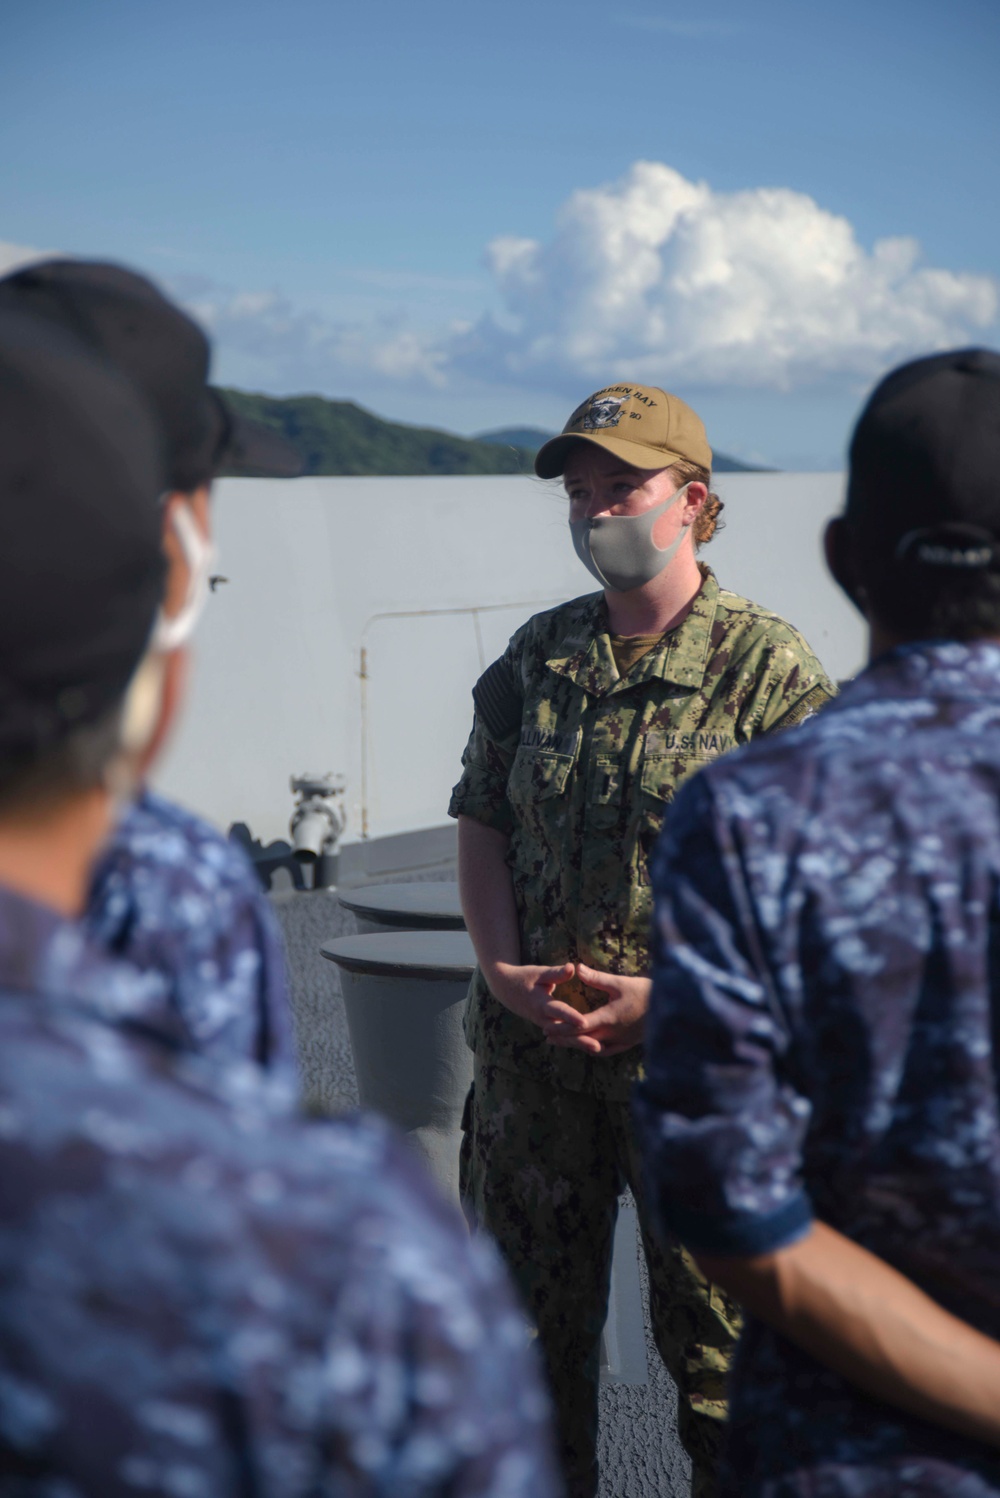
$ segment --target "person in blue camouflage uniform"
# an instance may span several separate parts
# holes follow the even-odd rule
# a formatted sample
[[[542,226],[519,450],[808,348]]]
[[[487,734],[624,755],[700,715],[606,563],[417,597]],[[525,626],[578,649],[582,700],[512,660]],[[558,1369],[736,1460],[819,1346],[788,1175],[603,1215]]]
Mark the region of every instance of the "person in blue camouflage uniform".
[[[489,1246],[471,1242],[459,1217],[438,1198],[410,1150],[381,1122],[365,1117],[322,1123],[299,1119],[283,1084],[244,1058],[214,1060],[191,1050],[181,1016],[150,975],[99,950],[80,922],[93,857],[122,797],[145,776],[177,706],[185,654],[149,646],[163,591],[162,527],[153,501],[163,482],[156,423],[120,372],[41,320],[0,310],[0,1288],[0,1498],[556,1498],[545,1398],[520,1313]]]
[[[283,946],[276,917],[245,854],[207,822],[146,788],[123,814],[99,860],[83,920],[94,939],[110,953],[126,959],[146,973],[148,989],[159,988],[163,1001],[177,1012],[189,1044],[211,1056],[251,1058],[262,1065],[293,1071],[294,1050]]]
[[[176,1035],[154,1018],[133,969],[104,958],[55,913],[0,886],[0,1494],[5,1498],[230,1498],[431,1498],[555,1498],[556,1484],[547,1433],[547,1402],[527,1347],[524,1325],[489,1246],[472,1242],[402,1142],[373,1117],[303,1124],[290,1115],[243,1062],[216,1064],[178,1048]]]
[[[1000,1206],[1000,355],[964,350],[903,367],[878,387],[855,431],[847,512],[827,532],[831,570],[870,620],[873,663],[807,724],[708,766],[679,792],[654,859],[654,986],[636,1115],[652,1202],[660,1220],[749,1311],[730,1386],[730,1435],[720,1492],[728,1498],[998,1497],[1000,1489]]]
[[[277,921],[248,857],[209,822],[148,789],[120,817],[95,874],[84,918],[91,933],[110,952],[140,967],[176,1009],[190,1043],[217,1057],[243,1057],[293,1074],[295,1054],[283,943]],[[0,305],[42,316],[92,345],[138,385],[162,427],[168,468],[166,496],[161,499],[168,555],[177,552],[173,521],[190,519],[185,532],[207,566],[210,486],[215,473],[243,468],[285,476],[299,472],[299,460],[275,435],[239,420],[207,382],[210,349],[202,332],[146,279],[115,265],[61,259],[34,264],[0,280]]]

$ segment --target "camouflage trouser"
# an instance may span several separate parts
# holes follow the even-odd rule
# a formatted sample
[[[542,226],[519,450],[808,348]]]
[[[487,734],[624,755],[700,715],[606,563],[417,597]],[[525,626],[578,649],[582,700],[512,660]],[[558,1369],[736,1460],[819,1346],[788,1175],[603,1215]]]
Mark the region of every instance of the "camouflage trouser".
[[[715,1469],[725,1432],[725,1375],[741,1325],[738,1307],[701,1275],[685,1248],[653,1239],[645,1211],[628,1105],[549,1086],[520,1075],[480,1063],[477,1057],[473,1086],[466,1107],[461,1163],[461,1194],[472,1223],[494,1237],[537,1327],[554,1397],[569,1498],[592,1498],[598,1485],[596,1452],[600,1339],[608,1304],[612,1244],[619,1195],[627,1182],[636,1200],[650,1279],[652,1321],[657,1347],[678,1388],[678,1433],[693,1462],[692,1494],[699,1498],[714,1491]]]

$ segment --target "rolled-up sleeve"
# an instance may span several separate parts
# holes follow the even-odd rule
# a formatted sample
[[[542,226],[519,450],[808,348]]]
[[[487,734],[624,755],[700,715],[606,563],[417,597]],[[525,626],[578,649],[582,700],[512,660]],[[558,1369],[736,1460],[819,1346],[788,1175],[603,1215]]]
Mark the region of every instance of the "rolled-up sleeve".
[[[802,1149],[811,1109],[792,1081],[790,1030],[767,963],[732,829],[718,813],[709,778],[701,775],[681,789],[654,857],[653,991],[648,1026],[644,1077],[633,1098],[648,1195],[657,1222],[695,1252],[717,1255],[749,1256],[773,1251],[799,1238],[809,1227],[813,1212],[802,1185]]]

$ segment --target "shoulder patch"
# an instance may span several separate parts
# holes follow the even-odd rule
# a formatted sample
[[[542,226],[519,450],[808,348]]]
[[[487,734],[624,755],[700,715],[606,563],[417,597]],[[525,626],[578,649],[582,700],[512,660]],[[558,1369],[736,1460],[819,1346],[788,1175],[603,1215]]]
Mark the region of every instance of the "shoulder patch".
[[[506,656],[502,656],[487,669],[475,684],[472,693],[477,716],[491,738],[498,740],[505,739],[520,727],[523,710],[523,697],[510,662]]]
[[[823,685],[816,685],[792,706],[768,731],[769,736],[797,725],[816,714],[828,701],[833,700],[834,694]]]

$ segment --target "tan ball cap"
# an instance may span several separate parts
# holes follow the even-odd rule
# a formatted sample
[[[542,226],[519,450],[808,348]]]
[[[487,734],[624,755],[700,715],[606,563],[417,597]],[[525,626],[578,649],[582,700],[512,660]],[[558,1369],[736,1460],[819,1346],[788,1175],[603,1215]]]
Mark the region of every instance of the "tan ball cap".
[[[582,440],[597,444],[638,469],[661,469],[683,459],[710,470],[713,458],[702,421],[683,400],[659,388],[622,383],[603,388],[587,398],[573,413],[560,435],[546,442],[535,456],[535,473],[543,479],[561,476],[573,441]]]

